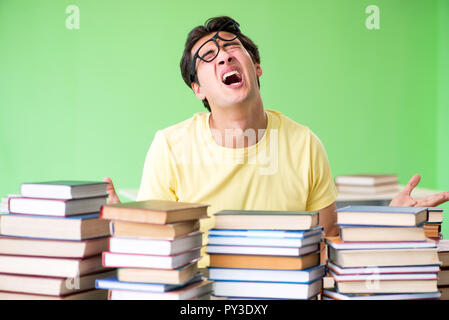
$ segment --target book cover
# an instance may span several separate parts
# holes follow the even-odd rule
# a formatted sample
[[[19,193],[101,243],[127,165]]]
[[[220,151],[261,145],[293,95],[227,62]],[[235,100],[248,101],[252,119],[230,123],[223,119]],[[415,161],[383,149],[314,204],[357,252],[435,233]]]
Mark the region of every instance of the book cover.
[[[25,183],[21,184],[21,195],[25,197],[34,198],[66,199],[75,199],[100,196],[107,196],[107,182],[83,181],[66,180],[64,181],[55,181],[41,182]]]

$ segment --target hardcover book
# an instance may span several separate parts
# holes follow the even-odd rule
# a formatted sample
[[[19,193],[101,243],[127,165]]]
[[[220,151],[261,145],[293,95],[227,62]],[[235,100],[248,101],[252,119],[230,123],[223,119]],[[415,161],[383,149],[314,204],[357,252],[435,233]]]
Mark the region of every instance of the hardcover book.
[[[22,197],[35,198],[64,199],[74,199],[96,197],[107,197],[107,182],[79,181],[67,180],[65,181],[53,181],[45,182],[25,183],[21,184],[21,193]]]

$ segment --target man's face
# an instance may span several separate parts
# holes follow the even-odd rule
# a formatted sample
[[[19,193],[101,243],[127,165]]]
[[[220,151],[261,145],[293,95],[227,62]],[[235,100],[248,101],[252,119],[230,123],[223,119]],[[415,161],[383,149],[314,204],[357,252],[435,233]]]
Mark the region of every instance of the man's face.
[[[212,62],[207,62],[197,59],[196,64],[196,72],[199,83],[193,83],[192,88],[198,98],[202,100],[207,99],[211,106],[223,107],[227,107],[242,103],[259,93],[257,78],[263,74],[259,64],[252,61],[251,57],[238,38],[231,41],[224,41],[217,39],[220,49],[216,58]],[[211,33],[197,41],[191,51],[192,57],[202,45],[216,33]],[[216,48],[213,42],[208,42],[206,46],[211,46],[211,49]],[[234,37],[230,33],[224,32],[230,38]]]

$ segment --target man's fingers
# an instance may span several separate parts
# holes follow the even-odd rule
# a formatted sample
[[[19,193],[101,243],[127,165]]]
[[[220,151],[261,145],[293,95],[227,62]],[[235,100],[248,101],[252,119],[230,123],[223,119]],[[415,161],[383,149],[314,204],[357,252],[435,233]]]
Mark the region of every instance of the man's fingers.
[[[413,190],[419,183],[421,178],[420,175],[416,174],[409,180],[409,181],[405,188],[404,188],[402,192],[408,194],[406,195],[410,195]]]
[[[425,198],[417,199],[417,204],[414,206],[423,207],[432,207],[437,206],[445,202],[449,201],[449,192],[441,192],[443,193],[434,194]]]
[[[108,202],[107,203],[109,204],[120,203],[120,200],[117,195],[112,181],[109,177],[105,177],[103,180],[103,181],[108,183],[107,188],[106,190],[109,196]]]

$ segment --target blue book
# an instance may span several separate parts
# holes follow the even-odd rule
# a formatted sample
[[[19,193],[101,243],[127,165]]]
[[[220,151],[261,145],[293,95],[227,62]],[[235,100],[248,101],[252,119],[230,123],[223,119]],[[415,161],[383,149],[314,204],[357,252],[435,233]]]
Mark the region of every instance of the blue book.
[[[323,227],[318,226],[308,230],[259,230],[237,229],[218,229],[214,228],[209,230],[209,235],[214,236],[226,236],[233,237],[231,236],[242,237],[267,238],[296,238],[301,239],[319,234],[323,231]]]
[[[145,292],[165,292],[181,288],[188,285],[198,282],[202,281],[202,273],[197,273],[193,278],[186,282],[182,284],[171,284],[149,283],[127,282],[122,282],[118,280],[116,276],[96,280],[95,285],[96,289],[117,290],[123,290]]]
[[[348,206],[337,210],[337,224],[346,225],[360,225],[383,226],[417,226],[427,221],[428,217],[428,212],[427,208],[419,207],[402,207],[380,206]]]
[[[2,235],[17,237],[36,238],[58,240],[84,240],[104,237],[110,235],[109,221],[105,220],[99,219],[99,213],[78,215],[67,217],[58,217],[50,216],[30,215],[10,214],[4,215],[0,221],[0,229]]]

